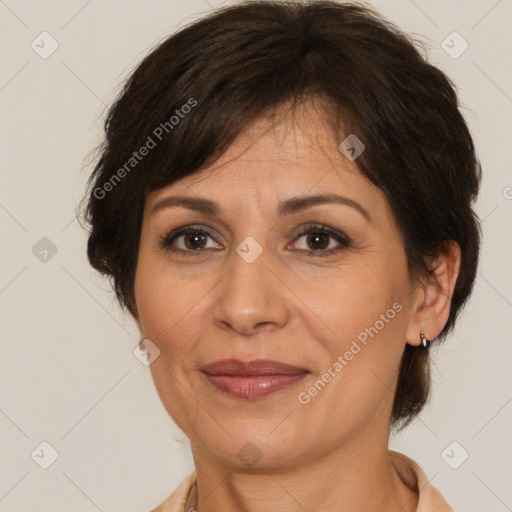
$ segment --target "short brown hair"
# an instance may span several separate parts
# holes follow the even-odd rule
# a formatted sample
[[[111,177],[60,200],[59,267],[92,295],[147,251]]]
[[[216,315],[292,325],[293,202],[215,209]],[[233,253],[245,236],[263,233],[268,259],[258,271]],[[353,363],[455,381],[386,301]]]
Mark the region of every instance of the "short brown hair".
[[[220,9],[173,34],[149,53],[131,75],[108,114],[105,124],[105,140],[90,178],[84,217],[91,227],[88,243],[90,265],[111,278],[119,303],[134,314],[134,280],[146,193],[170,184],[215,162],[243,129],[268,112],[286,103],[293,109],[310,98],[321,100],[326,118],[336,130],[342,125],[345,134],[353,133],[366,144],[366,149],[355,162],[362,173],[385,193],[401,230],[411,276],[428,276],[433,272],[428,266],[429,258],[443,251],[447,240],[455,240],[461,247],[461,267],[452,298],[449,318],[437,340],[446,336],[471,291],[476,273],[480,239],[478,219],[471,208],[479,189],[480,171],[471,136],[460,111],[454,85],[440,70],[428,63],[413,41],[371,9],[355,3],[251,1]],[[407,345],[403,355],[392,414],[393,425],[404,426],[421,410],[428,396],[430,379],[428,353]],[[140,160],[132,153],[156,138],[155,131],[162,137]]]

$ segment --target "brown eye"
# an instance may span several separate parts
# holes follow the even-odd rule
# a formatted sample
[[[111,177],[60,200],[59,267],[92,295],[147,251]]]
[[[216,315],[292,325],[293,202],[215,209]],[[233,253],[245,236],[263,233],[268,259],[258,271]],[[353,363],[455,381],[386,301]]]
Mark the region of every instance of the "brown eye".
[[[315,225],[311,224],[297,234],[297,238],[305,241],[305,248],[298,248],[299,251],[308,253],[312,256],[327,256],[339,251],[350,246],[351,242],[350,238],[343,233],[323,225]]]
[[[213,239],[212,235],[203,229],[196,228],[190,226],[173,232],[164,236],[161,241],[161,247],[168,250],[174,251],[191,252],[195,252],[199,253],[216,247],[212,246],[208,246],[208,239],[214,240]]]
[[[206,238],[204,234],[200,232],[195,232],[191,233],[185,233],[184,238],[185,244],[188,249],[200,249],[204,248],[205,244],[205,240]]]
[[[319,233],[308,233],[306,239],[308,244],[310,248],[315,249],[324,250],[328,247],[330,235],[328,235],[325,233],[317,232]]]

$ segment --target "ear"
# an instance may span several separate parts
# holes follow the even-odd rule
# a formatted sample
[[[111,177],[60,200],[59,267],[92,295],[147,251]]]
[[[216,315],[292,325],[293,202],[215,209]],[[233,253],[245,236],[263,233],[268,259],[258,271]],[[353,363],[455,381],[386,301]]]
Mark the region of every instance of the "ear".
[[[414,297],[411,316],[407,330],[406,339],[408,344],[416,346],[420,345],[420,334],[421,330],[429,340],[437,337],[445,325],[449,316],[453,292],[460,268],[460,247],[456,241],[448,241],[441,252],[430,262],[430,267],[433,271],[433,276],[417,284]]]

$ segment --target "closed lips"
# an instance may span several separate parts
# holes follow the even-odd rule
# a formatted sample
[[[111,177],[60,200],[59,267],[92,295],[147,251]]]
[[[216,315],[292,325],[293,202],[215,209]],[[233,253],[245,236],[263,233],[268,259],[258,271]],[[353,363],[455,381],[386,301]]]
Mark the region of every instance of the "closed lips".
[[[210,375],[252,376],[263,375],[297,375],[309,372],[308,370],[272,360],[262,360],[244,361],[233,359],[226,359],[214,362],[204,366],[201,370]]]
[[[265,360],[242,361],[234,359],[228,359],[214,362],[205,366],[201,369],[203,373],[216,390],[225,395],[244,400],[257,400],[279,391],[292,387],[310,372],[305,369],[285,364],[278,361]]]

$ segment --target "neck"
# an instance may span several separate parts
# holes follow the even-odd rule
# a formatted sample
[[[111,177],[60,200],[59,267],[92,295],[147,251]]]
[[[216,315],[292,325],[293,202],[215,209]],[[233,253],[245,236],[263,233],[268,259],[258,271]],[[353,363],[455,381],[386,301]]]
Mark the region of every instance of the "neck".
[[[195,509],[199,512],[211,512],[221,510],[225,512],[270,512],[286,510],[295,511],[361,511],[378,510],[382,512],[415,512],[419,496],[402,482],[389,457],[387,442],[378,449],[369,444],[352,447],[342,447],[324,456],[310,459],[307,463],[292,465],[286,467],[240,468],[229,466],[212,459],[210,454],[203,453],[198,446],[192,445],[197,477],[197,488],[185,510]]]

